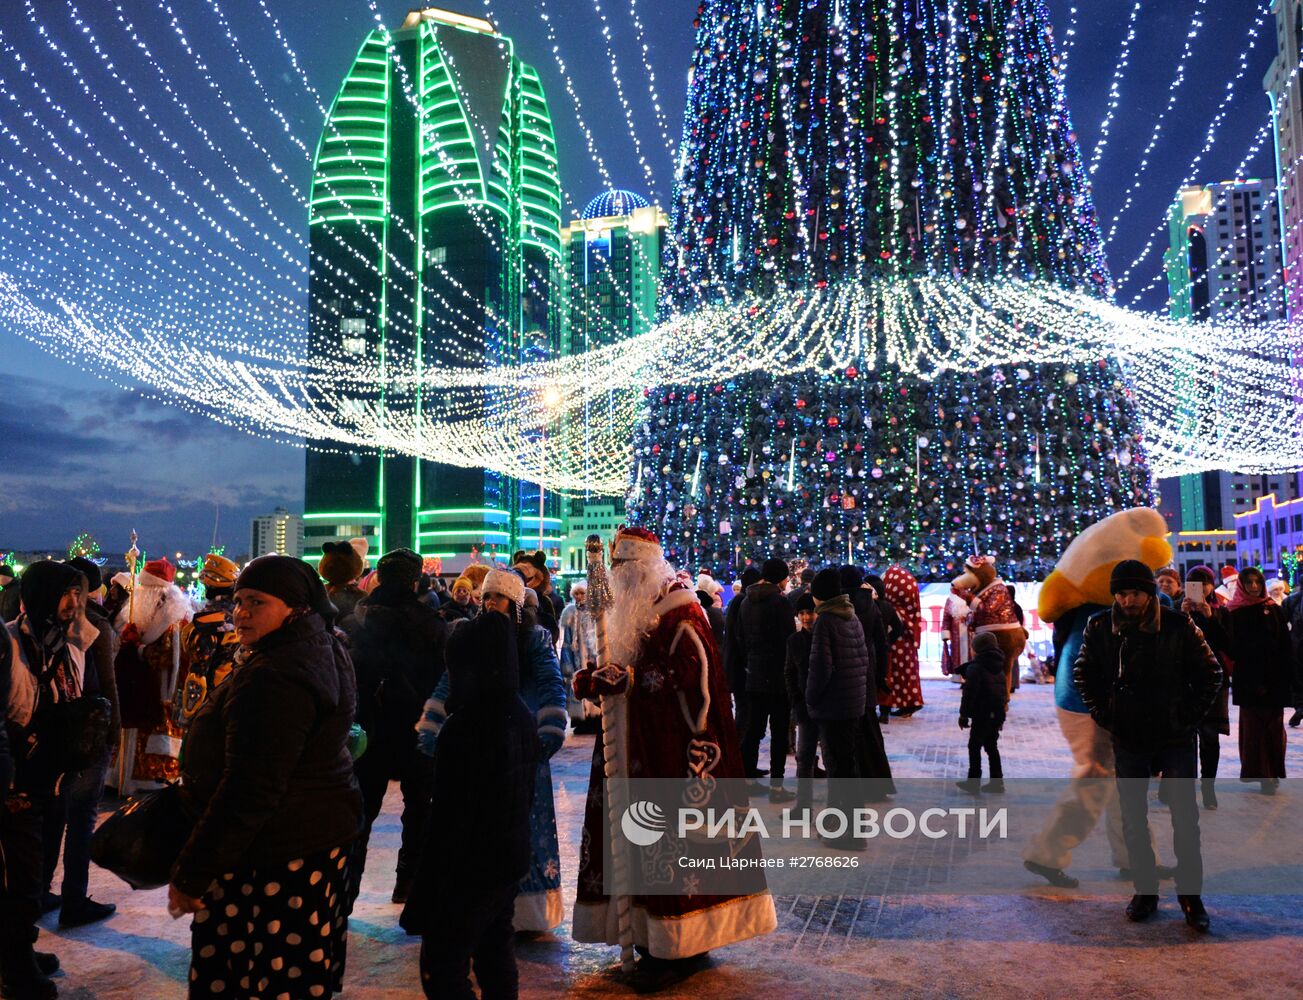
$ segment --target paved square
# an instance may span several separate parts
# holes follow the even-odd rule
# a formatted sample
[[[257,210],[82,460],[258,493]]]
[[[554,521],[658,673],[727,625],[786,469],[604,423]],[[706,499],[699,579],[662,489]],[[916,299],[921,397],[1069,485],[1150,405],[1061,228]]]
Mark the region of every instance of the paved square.
[[[888,996],[904,998],[989,997],[1193,998],[1214,996],[1264,998],[1303,997],[1303,900],[1296,897],[1207,897],[1215,930],[1199,938],[1183,924],[1168,883],[1160,917],[1145,925],[1127,924],[1121,912],[1131,886],[1111,878],[1101,830],[1079,849],[1071,870],[1090,879],[1095,891],[1054,891],[1029,875],[1023,892],[1000,896],[878,895],[850,898],[779,897],[777,933],[716,952],[712,967],[662,996],[722,1000]],[[47,917],[41,945],[64,959],[59,995],[76,1000],[168,1000],[185,996],[189,923],[168,920],[163,892],[133,893],[106,873],[92,871],[92,892],[97,898],[119,903],[119,914],[103,925],[61,933]],[[396,792],[376,826],[363,892],[351,926],[346,999],[417,997],[417,941],[397,928],[398,908],[388,903],[398,832]],[[957,728],[958,686],[944,681],[924,681],[925,709],[909,720],[893,719],[884,734],[896,777],[958,779],[967,767],[966,736]],[[523,998],[632,996],[611,971],[619,959],[615,949],[574,944],[566,924],[556,934],[519,943]],[[1066,777],[1071,761],[1055,719],[1051,687],[1023,687],[1016,697],[1000,744],[1007,777]],[[567,903],[573,898],[577,851],[593,738],[572,736],[553,762]],[[1234,709],[1231,736],[1222,738],[1222,811],[1201,815],[1208,827],[1231,810],[1258,802],[1256,786],[1239,786]],[[1291,729],[1287,768],[1291,775],[1303,774],[1303,740]],[[1165,816],[1158,816],[1159,844],[1171,854]],[[1297,795],[1293,781],[1285,782],[1281,797]]]

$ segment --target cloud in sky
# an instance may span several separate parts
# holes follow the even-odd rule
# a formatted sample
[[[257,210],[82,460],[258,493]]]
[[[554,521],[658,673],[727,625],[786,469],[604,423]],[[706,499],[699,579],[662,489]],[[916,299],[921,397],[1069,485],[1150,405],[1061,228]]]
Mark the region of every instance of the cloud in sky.
[[[82,379],[56,382],[28,375],[12,375],[6,380],[8,405],[0,407],[0,549],[59,549],[80,532],[89,530],[107,553],[123,551],[133,528],[140,533],[142,545],[155,552],[180,550],[194,554],[211,543],[216,515],[218,540],[236,555],[247,551],[250,518],[279,506],[301,511],[303,492],[303,452],[294,446],[264,441],[141,395]]]

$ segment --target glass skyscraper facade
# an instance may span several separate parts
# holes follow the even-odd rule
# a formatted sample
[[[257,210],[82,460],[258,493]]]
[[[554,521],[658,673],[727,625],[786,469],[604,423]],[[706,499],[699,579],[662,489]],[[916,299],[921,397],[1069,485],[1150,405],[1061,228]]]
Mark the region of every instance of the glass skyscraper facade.
[[[355,359],[369,366],[397,362],[421,368],[514,364],[560,353],[568,318],[565,304],[557,150],[546,98],[536,70],[516,57],[513,43],[484,19],[431,8],[410,13],[398,31],[373,30],[366,38],[329,111],[315,158],[310,211],[310,348],[313,358]],[[498,553],[539,544],[539,487],[494,472],[443,465],[384,451],[344,453],[330,443],[309,441],[306,469],[305,549],[312,554],[322,542],[363,535],[374,552],[405,545],[459,569],[475,550]],[[348,406],[373,407],[397,422],[438,410],[443,400],[381,386],[349,389]],[[541,525],[546,547],[556,556],[561,533],[560,500],[547,495]]]

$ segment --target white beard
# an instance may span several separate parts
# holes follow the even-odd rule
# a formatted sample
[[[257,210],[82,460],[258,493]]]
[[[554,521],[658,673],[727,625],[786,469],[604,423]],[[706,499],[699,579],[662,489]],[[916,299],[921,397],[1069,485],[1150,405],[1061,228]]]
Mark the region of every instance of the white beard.
[[[608,644],[612,663],[629,667],[635,663],[657,617],[655,606],[675,579],[674,569],[664,560],[655,561],[641,561],[627,562],[612,568],[609,576],[613,601],[608,620]]]
[[[133,609],[131,601],[123,605],[115,624],[119,632],[131,617],[142,634],[142,645],[149,645],[158,639],[173,625],[190,619],[192,615],[191,606],[183,591],[171,584],[163,587],[142,585],[137,587]]]

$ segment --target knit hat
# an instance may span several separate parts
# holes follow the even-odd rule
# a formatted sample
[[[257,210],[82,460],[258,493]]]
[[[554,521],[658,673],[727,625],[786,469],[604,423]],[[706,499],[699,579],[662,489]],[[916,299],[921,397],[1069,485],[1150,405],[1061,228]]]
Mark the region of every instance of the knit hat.
[[[1224,583],[1230,579],[1239,577],[1239,572],[1233,564],[1227,564],[1222,566],[1220,573],[1221,579]]]
[[[450,593],[456,593],[459,589],[463,589],[469,593],[474,591],[474,585],[469,578],[464,575],[458,577],[453,583],[450,588]]]
[[[398,548],[383,555],[377,563],[376,570],[382,584],[407,589],[419,580],[422,573],[423,562],[421,556],[410,548]]]
[[[864,582],[864,575],[858,568],[852,565],[846,565],[839,568],[839,579],[843,592],[852,592],[860,588]]]
[[[788,565],[784,560],[777,558],[769,558],[762,566],[762,577],[767,583],[780,584],[790,576]]]
[[[504,596],[518,606],[524,605],[525,587],[523,579],[516,572],[502,569],[494,569],[489,571],[484,580],[482,590],[484,594],[494,593]]]
[[[972,644],[972,650],[976,653],[991,649],[998,649],[1000,644],[994,632],[980,632],[974,636]]]
[[[798,613],[815,610],[815,598],[808,592],[801,595],[798,599],[795,606],[795,611]]]
[[[210,553],[205,557],[199,580],[206,588],[222,590],[233,587],[239,573],[238,566],[233,561],[215,553]]]
[[[1187,582],[1195,582],[1204,583],[1215,586],[1216,582],[1212,569],[1207,566],[1199,566],[1191,568],[1187,573],[1186,578]]]
[[[1180,573],[1173,567],[1169,566],[1158,569],[1154,574],[1156,580],[1160,577],[1171,577],[1180,585]]]
[[[142,586],[164,587],[172,584],[175,579],[176,569],[167,559],[163,558],[146,562],[138,578],[138,582]]]
[[[102,574],[99,566],[87,558],[80,556],[67,561],[67,564],[82,573],[86,580],[88,591],[93,594],[102,588]]]
[[[344,587],[361,576],[364,568],[363,558],[349,542],[326,542],[321,547],[323,555],[318,563],[318,573],[330,585],[337,588]]]
[[[1131,559],[1119,562],[1112,571],[1110,577],[1110,593],[1115,594],[1123,590],[1134,590],[1143,592],[1151,596],[1156,595],[1157,589],[1153,572],[1146,564],[1138,560]]]
[[[759,582],[762,578],[761,571],[752,566],[749,566],[741,573],[740,580],[743,590]]]
[[[15,578],[16,574],[12,565],[6,564],[0,564],[0,577],[6,577],[11,580]]]
[[[695,593],[698,600],[704,609],[710,609],[714,607],[714,602],[711,594],[703,590],[698,589]]]
[[[817,573],[812,583],[810,592],[814,599],[820,601],[830,600],[845,593],[842,581],[842,572],[835,568],[830,567]]]
[[[248,589],[263,592],[279,599],[291,608],[297,609],[308,608],[330,621],[338,612],[328,598],[320,578],[308,563],[296,558],[282,555],[265,555],[250,562],[238,576],[235,586],[236,591]]]

